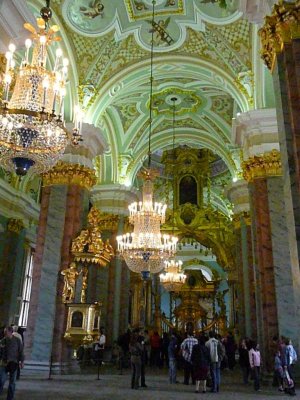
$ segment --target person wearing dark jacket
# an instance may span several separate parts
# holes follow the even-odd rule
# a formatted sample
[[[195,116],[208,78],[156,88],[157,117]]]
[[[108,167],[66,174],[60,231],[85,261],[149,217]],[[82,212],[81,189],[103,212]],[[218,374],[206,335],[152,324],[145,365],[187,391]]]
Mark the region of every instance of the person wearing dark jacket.
[[[146,360],[147,358],[146,353],[145,338],[143,335],[143,331],[141,330],[136,330],[138,331],[134,332],[138,334],[138,342],[142,345],[141,360],[141,387],[142,387],[146,388],[147,386],[145,380],[145,370]]]
[[[131,383],[131,388],[134,389],[138,389],[139,387],[139,381],[141,374],[141,358],[143,350],[143,347],[141,343],[139,343],[138,339],[138,335],[137,333],[133,333],[130,340],[129,349],[131,356],[131,360],[130,358],[132,370]]]
[[[205,336],[201,336],[198,340],[198,344],[193,346],[191,358],[193,369],[193,375],[196,382],[196,388],[195,392],[199,394],[200,384],[201,384],[202,393],[206,393],[206,384],[209,366],[210,364],[210,356],[208,348],[205,345]]]
[[[243,377],[243,382],[244,384],[248,384],[248,381],[250,373],[249,353],[245,339],[243,339],[240,344],[239,349],[239,363],[242,371]]]
[[[23,368],[24,359],[23,346],[21,342],[17,337],[13,336],[13,328],[9,326],[5,328],[5,337],[1,340],[0,345],[0,396],[2,393],[3,389],[8,373],[9,375],[9,383],[7,396],[7,400],[14,400],[15,385],[17,374],[18,365]]]

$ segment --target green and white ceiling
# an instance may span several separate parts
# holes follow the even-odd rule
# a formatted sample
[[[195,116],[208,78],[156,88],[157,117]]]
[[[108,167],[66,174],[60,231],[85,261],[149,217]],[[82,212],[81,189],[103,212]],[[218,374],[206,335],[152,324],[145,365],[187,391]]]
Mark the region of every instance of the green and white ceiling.
[[[172,146],[172,129],[171,98],[174,94],[179,99],[176,108],[176,143],[208,148],[224,161],[232,178],[238,172],[238,151],[231,142],[232,117],[237,113],[252,109],[254,102],[254,90],[252,45],[253,39],[250,25],[236,10],[236,0],[226,0],[227,8],[221,8],[219,0],[156,0],[156,22],[166,30],[169,43],[155,31],[154,36],[154,109],[152,151],[159,152]],[[71,61],[72,73],[70,80],[71,97],[70,110],[78,98],[84,108],[86,121],[102,128],[108,144],[108,151],[95,162],[100,181],[104,183],[120,183],[130,186],[148,153],[149,112],[151,21],[152,0],[52,0],[51,4],[54,12],[54,21],[60,25],[62,38]],[[43,1],[29,0],[29,4],[37,16]],[[101,2],[104,6],[103,12],[98,8]]]

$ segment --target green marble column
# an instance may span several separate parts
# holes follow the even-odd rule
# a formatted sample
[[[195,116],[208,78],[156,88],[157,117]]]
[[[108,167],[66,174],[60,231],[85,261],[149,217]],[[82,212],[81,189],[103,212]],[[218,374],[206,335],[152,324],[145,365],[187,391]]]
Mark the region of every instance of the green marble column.
[[[6,222],[6,229],[1,235],[1,244],[0,248],[1,252],[0,263],[0,291],[1,295],[0,300],[0,325],[18,324],[18,316],[20,309],[20,305],[18,298],[22,293],[22,285],[25,262],[25,234],[26,232],[22,221],[18,219],[8,219]]]

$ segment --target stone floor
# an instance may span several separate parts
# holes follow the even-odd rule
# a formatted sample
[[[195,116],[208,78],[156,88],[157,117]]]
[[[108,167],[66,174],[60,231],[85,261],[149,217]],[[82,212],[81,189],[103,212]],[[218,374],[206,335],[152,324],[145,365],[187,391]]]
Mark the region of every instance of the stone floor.
[[[96,378],[96,370],[94,374],[53,376],[51,380],[36,377],[24,376],[17,383],[17,387],[15,400],[72,400],[76,399],[81,400],[85,399],[92,400],[100,399],[103,400],[116,400],[120,399],[125,400],[129,399],[156,400],[174,400],[178,399],[183,400],[187,399],[192,400],[203,398],[207,399],[230,400],[266,399],[270,400],[282,398],[286,398],[287,395],[279,393],[276,389],[271,386],[263,386],[262,391],[258,393],[254,393],[251,385],[245,387],[239,383],[240,378],[238,373],[233,373],[226,372],[223,374],[221,392],[217,394],[210,393],[202,394],[198,394],[194,393],[194,385],[186,386],[181,383],[174,385],[168,383],[166,370],[155,371],[147,372],[146,381],[148,388],[136,390],[130,390],[130,370],[125,370],[121,376],[118,372],[111,370],[101,372],[99,382]],[[178,381],[182,382],[182,377],[179,373]],[[300,398],[297,394],[294,399]]]

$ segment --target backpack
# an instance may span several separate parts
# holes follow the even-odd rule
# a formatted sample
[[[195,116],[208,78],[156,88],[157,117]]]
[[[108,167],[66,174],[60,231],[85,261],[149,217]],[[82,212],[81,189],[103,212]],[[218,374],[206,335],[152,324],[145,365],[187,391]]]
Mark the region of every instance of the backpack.
[[[225,347],[219,340],[218,343],[217,349],[218,353],[218,361],[222,362],[226,355],[226,352]]]

